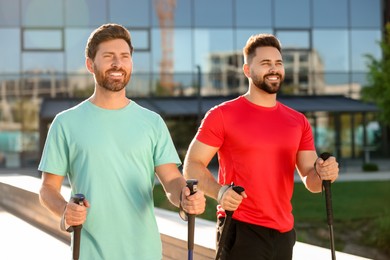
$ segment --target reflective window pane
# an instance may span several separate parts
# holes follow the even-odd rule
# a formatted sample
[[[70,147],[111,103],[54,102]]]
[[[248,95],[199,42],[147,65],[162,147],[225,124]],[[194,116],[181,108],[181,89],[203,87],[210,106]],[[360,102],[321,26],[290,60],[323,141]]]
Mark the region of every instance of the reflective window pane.
[[[131,79],[129,83],[126,87],[126,92],[128,96],[147,96],[153,94],[155,94],[155,90],[151,88],[152,84],[151,75],[148,73],[139,73],[133,72]]]
[[[95,85],[93,76],[88,72],[84,73],[78,74],[67,74],[67,78],[66,85],[68,86],[69,90],[71,96],[81,98],[86,98],[92,95],[94,88]]]
[[[171,94],[175,96],[189,96],[197,94],[197,78],[193,78],[195,77],[193,73],[172,73],[171,77],[172,76],[174,84]],[[153,73],[152,76],[151,88],[150,90],[156,95],[166,95],[167,92],[161,84],[161,77],[162,75],[158,73]]]
[[[275,9],[274,7],[275,25],[276,27],[293,28],[310,28],[310,13],[311,15],[310,6],[310,0],[293,1],[289,0],[275,0],[274,3]]]
[[[348,0],[316,0],[312,1],[313,5],[313,26],[316,27],[348,27]]]
[[[255,0],[241,0],[239,1],[235,1],[235,16],[236,20],[235,22],[237,27],[268,27],[272,26],[272,0],[265,0],[261,1]]]
[[[0,43],[0,50],[4,50],[0,52],[0,67],[0,73],[19,72],[20,68],[20,51],[21,47],[20,45],[21,41],[20,38],[20,29],[0,29],[1,40]]]
[[[92,28],[87,29],[65,29],[65,48],[66,66],[66,70],[69,72],[87,73],[85,65],[85,49],[88,38],[90,34],[94,29]]]
[[[373,27],[380,28],[382,23],[381,22],[381,13],[382,15],[381,6],[381,0],[350,0],[351,20],[351,27]]]
[[[341,85],[345,85],[349,83],[349,74],[347,73],[325,73],[324,76],[326,87],[329,87]]]
[[[242,52],[234,49],[233,42],[233,34],[231,30],[214,29],[206,30],[199,29],[195,31],[194,50],[195,65],[200,67],[202,75],[202,93],[206,95],[213,95],[218,94],[225,95],[228,91],[228,82],[232,74],[235,74],[237,70],[243,70],[238,65],[242,60]]]
[[[176,29],[171,36],[173,39],[162,42],[162,30],[158,29],[154,29],[152,33],[152,42],[153,64],[153,72],[159,72],[162,68],[162,64],[171,64],[171,69],[167,69],[170,67],[165,66],[166,73],[181,72],[187,72],[195,70],[192,58],[192,35],[191,30],[181,29]]]
[[[149,31],[147,30],[132,30],[130,31],[132,43],[135,51],[146,51],[150,50],[149,41],[150,43],[149,36]]]
[[[233,38],[233,33],[231,30],[217,29],[209,29],[211,30],[203,29],[197,29],[194,33],[194,50],[195,66],[198,65],[201,67],[202,72],[208,72],[211,70],[212,60],[219,56],[221,58],[223,58],[234,53]]]
[[[150,60],[150,53],[148,52],[140,52],[134,51],[132,59],[133,59],[133,72],[135,73],[142,72],[142,73],[151,71]]]
[[[312,67],[309,62],[309,51],[305,49],[297,48],[283,48],[283,59],[285,71],[285,82],[286,86],[282,89],[286,92],[297,94],[308,94],[311,90],[311,86],[315,84],[310,76]]]
[[[20,24],[20,15],[19,2],[17,1],[4,0],[0,0],[0,26],[19,26]]]
[[[356,99],[360,98],[360,92],[362,85],[358,82],[353,79],[352,81],[351,78],[351,74],[349,73],[325,73],[324,76],[325,81],[325,85],[320,94],[346,95]]]
[[[171,5],[167,5],[171,1],[159,0],[153,0],[152,15],[153,27],[164,27],[164,25],[172,27],[190,27],[191,25],[192,18],[191,5],[191,1],[173,1]],[[171,19],[170,17],[171,13],[173,15]]]
[[[192,34],[190,30],[186,30],[182,29],[184,30],[176,30],[175,32],[174,43],[174,54],[173,59],[175,63],[174,64],[174,71],[177,72],[186,72],[193,71],[194,69],[194,65],[192,57],[193,47],[193,39]]]
[[[281,43],[283,49],[288,48],[292,48],[309,49],[310,47],[310,40],[309,31],[295,31],[297,30],[291,31],[285,31],[279,30],[281,31],[277,31],[276,35]]]
[[[159,72],[160,70],[161,62],[163,54],[162,42],[161,37],[161,30],[157,29],[153,29],[152,31],[152,35],[151,37],[152,41],[151,46],[152,44],[152,71],[155,72]]]
[[[109,6],[109,18],[110,22],[118,23],[131,28],[138,27],[146,27],[150,25],[150,1],[128,0],[124,1],[118,0],[108,0]]]
[[[31,97],[37,96],[42,97],[60,97],[69,96],[68,93],[69,89],[67,84],[65,84],[65,79],[64,74],[55,72],[54,70],[39,71],[41,70],[37,70],[33,71],[28,71],[28,73],[23,74],[23,78],[22,91],[23,95]],[[31,107],[30,109],[26,108],[23,112],[23,116],[30,119],[28,124],[32,127],[36,129],[38,128],[38,110],[34,111],[37,114],[33,115],[33,111],[30,111]]]
[[[22,8],[22,22],[23,26],[33,27],[34,26],[59,27],[63,25],[64,20],[62,6],[62,1],[42,0],[21,0]]]
[[[345,71],[349,70],[349,69],[348,32],[347,30],[313,30],[313,51],[317,53],[322,64],[317,68],[323,68],[323,70],[328,72],[341,71]]]
[[[301,31],[295,30],[293,31],[281,30],[276,32],[276,35],[280,41],[282,46],[282,53],[285,70],[285,87],[282,88],[283,93],[292,94],[311,94],[316,91],[313,88],[318,86],[318,78],[311,77],[312,71],[316,69],[316,64],[310,61],[315,58],[310,51],[310,40],[309,31]]]
[[[174,52],[174,60],[175,62],[174,67],[174,71],[177,72],[186,72],[193,71],[194,69],[193,61],[192,57],[193,47],[192,35],[190,30],[177,30],[175,31]]]
[[[198,78],[196,75],[196,79],[194,79],[194,75],[191,73],[175,73],[174,76],[174,80],[176,85],[175,88],[175,94],[178,95],[185,95],[187,96],[196,94],[198,81],[197,82]]]
[[[200,27],[231,27],[233,24],[233,7],[232,0],[212,0],[214,1],[206,0],[197,0],[193,1],[194,7],[194,12],[195,16],[194,18],[195,22],[195,26]]]
[[[63,44],[62,30],[47,30],[31,29],[27,29],[23,31],[23,49],[26,50],[62,50],[63,48],[62,44]]]
[[[367,71],[367,59],[365,55],[369,54],[378,60],[381,56],[381,50],[379,44],[380,39],[381,41],[381,32],[378,30],[351,30],[351,47],[352,69],[354,71]]]
[[[65,24],[69,26],[99,26],[105,23],[106,19],[106,0],[64,0],[65,8]]]
[[[23,72],[28,72],[26,73],[32,72],[43,71],[60,72],[64,72],[64,56],[63,52],[24,52],[22,55],[22,68]]]

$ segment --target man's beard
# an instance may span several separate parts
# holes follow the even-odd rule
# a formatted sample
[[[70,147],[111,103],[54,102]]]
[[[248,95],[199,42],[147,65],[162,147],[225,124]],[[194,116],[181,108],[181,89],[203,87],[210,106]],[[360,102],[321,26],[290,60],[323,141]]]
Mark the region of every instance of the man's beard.
[[[104,73],[102,73],[98,70],[96,66],[94,66],[95,76],[96,81],[98,85],[107,90],[115,92],[118,92],[125,88],[128,83],[130,79],[130,74],[127,74],[126,71],[120,69],[118,70],[113,69],[109,70]],[[119,79],[113,80],[115,79],[109,79],[111,78],[107,75],[112,72],[119,72],[123,73],[124,77],[124,79],[123,80]]]
[[[270,94],[273,94],[278,93],[282,85],[283,81],[282,75],[278,74],[268,74],[263,77],[263,79],[260,79],[262,78],[256,76],[252,76],[252,81],[255,86],[260,89]],[[270,83],[266,83],[265,78],[270,75],[275,75],[279,76],[280,80],[280,82],[274,83],[268,84]]]

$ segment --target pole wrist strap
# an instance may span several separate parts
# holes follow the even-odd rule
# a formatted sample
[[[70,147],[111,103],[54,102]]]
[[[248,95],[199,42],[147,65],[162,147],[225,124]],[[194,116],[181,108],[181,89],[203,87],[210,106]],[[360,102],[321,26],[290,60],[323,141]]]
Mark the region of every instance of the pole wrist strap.
[[[223,185],[220,189],[218,193],[217,201],[219,204],[224,194],[231,186],[232,185]]]

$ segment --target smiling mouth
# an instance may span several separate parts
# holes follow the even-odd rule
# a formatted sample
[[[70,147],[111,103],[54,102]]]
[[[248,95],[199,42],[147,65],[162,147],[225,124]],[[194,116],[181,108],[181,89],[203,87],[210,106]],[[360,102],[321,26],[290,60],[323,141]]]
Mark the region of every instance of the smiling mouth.
[[[109,72],[108,75],[109,77],[116,78],[120,78],[124,76],[125,74],[124,72],[116,71],[112,72]]]
[[[272,74],[274,75],[266,75],[265,78],[266,80],[271,81],[277,81],[281,78],[280,77],[279,75]]]
[[[111,74],[109,75],[116,76],[121,76],[125,73],[121,72],[112,72],[108,74]]]

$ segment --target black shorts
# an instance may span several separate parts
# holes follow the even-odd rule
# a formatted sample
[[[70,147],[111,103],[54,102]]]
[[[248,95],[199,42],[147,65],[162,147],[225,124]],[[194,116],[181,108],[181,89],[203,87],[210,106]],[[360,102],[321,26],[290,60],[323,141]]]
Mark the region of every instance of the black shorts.
[[[228,232],[225,245],[224,243],[220,260],[292,260],[293,247],[296,241],[296,233],[294,229],[288,232],[282,233],[277,230],[247,223],[242,222],[232,219]],[[224,219],[219,219],[217,223],[217,250],[218,248],[218,242],[220,235],[221,229]]]

